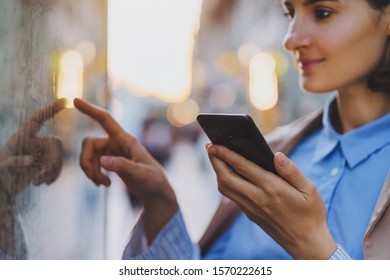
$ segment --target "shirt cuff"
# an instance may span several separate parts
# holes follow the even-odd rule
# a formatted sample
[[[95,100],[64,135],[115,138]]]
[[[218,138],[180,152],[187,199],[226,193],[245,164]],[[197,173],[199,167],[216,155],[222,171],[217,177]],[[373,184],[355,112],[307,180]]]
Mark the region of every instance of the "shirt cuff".
[[[337,248],[335,252],[333,254],[329,259],[330,260],[352,260],[350,256],[348,254],[341,246],[337,244]]]
[[[178,259],[200,259],[200,252],[198,247],[194,245],[187,231],[181,211],[179,210],[166,225],[161,230],[149,248],[147,245],[147,241],[144,229],[144,221],[142,216],[134,228],[132,236],[123,253],[122,259],[131,259],[138,260],[157,259],[161,260]]]

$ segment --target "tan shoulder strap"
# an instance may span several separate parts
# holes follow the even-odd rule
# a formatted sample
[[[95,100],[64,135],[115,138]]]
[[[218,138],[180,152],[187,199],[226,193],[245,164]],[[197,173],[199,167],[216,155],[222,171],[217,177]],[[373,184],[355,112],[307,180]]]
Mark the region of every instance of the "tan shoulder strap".
[[[240,213],[241,211],[237,205],[232,201],[224,197],[221,202],[208,227],[202,237],[199,241],[198,244],[200,248],[202,256],[206,254],[212,246],[224,233],[230,226],[234,221]]]

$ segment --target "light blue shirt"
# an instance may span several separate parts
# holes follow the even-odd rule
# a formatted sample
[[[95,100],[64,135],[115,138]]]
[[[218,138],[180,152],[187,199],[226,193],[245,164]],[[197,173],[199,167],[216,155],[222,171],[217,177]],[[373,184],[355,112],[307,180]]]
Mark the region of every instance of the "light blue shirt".
[[[330,122],[330,111],[334,103],[328,102],[324,108],[323,127],[300,143],[289,157],[298,167],[315,185],[323,198],[327,211],[327,223],[335,241],[339,244],[338,249],[332,257],[334,259],[342,259],[350,256],[354,259],[364,259],[363,248],[363,239],[371,216],[380,192],[390,168],[390,113],[368,124],[342,135],[335,131]],[[291,259],[290,255],[258,226],[249,220],[245,215],[241,214],[232,225],[214,245],[204,259]],[[155,244],[148,248],[144,246],[142,250],[131,250],[131,243],[139,243],[135,237],[127,246],[123,258],[148,258],[153,251],[153,258],[166,257],[158,252],[161,248],[154,250]],[[199,258],[199,251],[187,238],[181,238],[186,245],[179,241],[166,243],[166,247],[186,246],[186,257]],[[167,225],[160,234],[169,234],[179,230],[183,233],[184,224],[180,211]],[[180,254],[172,258],[184,258]],[[154,243],[158,242],[158,237]]]

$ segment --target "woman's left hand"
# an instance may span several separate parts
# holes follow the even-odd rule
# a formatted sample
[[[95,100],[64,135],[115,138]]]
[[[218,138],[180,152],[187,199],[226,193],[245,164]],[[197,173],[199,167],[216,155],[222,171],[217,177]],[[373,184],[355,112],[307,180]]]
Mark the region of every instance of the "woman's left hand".
[[[326,209],[322,199],[316,188],[284,154],[276,153],[274,160],[275,167],[280,175],[280,177],[262,168],[225,147],[209,144],[207,149],[210,160],[217,175],[218,187],[221,193],[235,202],[250,219],[258,225],[278,243],[296,259],[328,259],[336,250],[337,246],[327,226],[326,219]],[[236,172],[231,172],[230,165]]]

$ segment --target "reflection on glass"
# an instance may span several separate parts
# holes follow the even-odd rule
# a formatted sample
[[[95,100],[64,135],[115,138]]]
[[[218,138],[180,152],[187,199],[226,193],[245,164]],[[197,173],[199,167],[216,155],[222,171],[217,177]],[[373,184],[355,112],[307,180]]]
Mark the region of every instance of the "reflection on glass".
[[[76,115],[73,110],[65,109],[54,117],[54,111],[46,106],[59,96],[71,99],[75,96],[80,96],[96,104],[106,107],[109,99],[107,83],[107,0],[39,0],[33,1],[15,0],[13,1],[0,1],[0,64],[2,71],[0,77],[0,173],[1,180],[0,203],[0,247],[2,258],[55,259],[94,259],[106,257],[105,250],[106,241],[105,226],[106,192],[95,188],[85,179],[78,165],[78,153],[84,133],[95,132],[98,128]],[[67,105],[73,105],[70,99]],[[58,135],[61,139],[52,135]]]
[[[31,183],[37,186],[44,184],[50,185],[59,177],[63,163],[63,153],[62,142],[60,138],[53,136],[40,136],[39,132],[45,121],[54,117],[54,115],[63,109],[65,105],[65,101],[61,99],[42,109],[34,113],[30,119],[25,123],[21,127],[0,150],[0,255],[0,259],[25,259],[27,256],[27,250],[22,230],[17,219],[16,206],[16,197]]]

